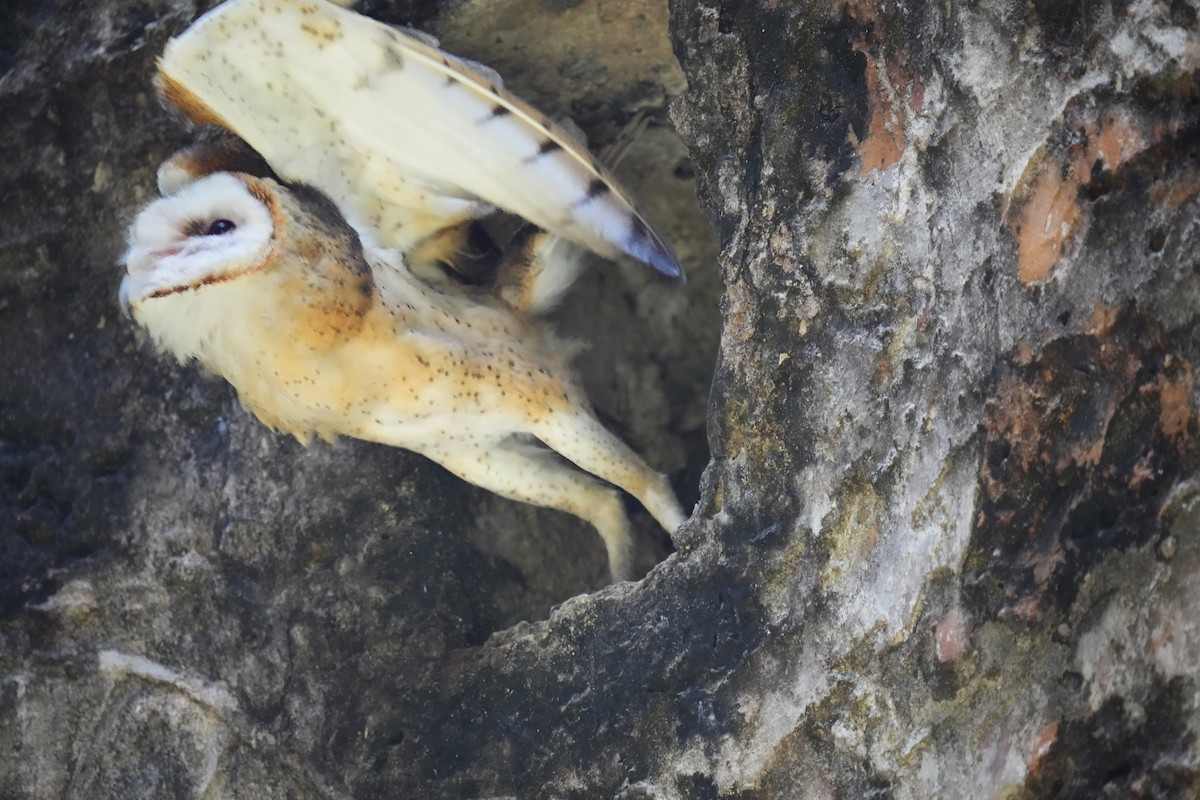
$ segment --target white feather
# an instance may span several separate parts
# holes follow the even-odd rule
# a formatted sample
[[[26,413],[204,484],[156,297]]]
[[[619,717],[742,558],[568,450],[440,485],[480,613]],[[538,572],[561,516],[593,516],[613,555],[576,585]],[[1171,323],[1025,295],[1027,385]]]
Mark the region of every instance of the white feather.
[[[230,0],[206,14],[167,47],[159,67],[172,99],[171,84],[190,95],[184,109],[201,118],[214,118],[247,141],[282,177],[318,186],[356,220],[371,226],[380,242],[405,251],[442,228],[488,213],[494,204],[606,256],[628,255],[670,275],[681,274],[674,256],[608,174],[564,132],[463,60],[444,53],[412,36],[322,0]]]
[[[528,309],[532,313],[545,314],[557,306],[580,273],[585,265],[588,256],[587,252],[570,241],[554,235],[541,236],[535,244],[531,260],[540,266],[538,272],[531,282],[531,290]]]

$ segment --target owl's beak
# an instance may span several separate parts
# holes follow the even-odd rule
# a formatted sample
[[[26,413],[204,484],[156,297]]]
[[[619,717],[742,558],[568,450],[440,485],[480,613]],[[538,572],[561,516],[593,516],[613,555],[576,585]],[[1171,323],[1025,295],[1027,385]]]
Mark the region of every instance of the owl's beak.
[[[182,245],[175,245],[152,251],[141,248],[133,247],[122,256],[121,263],[126,267],[126,274],[122,279],[119,290],[119,301],[124,313],[128,317],[132,317],[135,305],[141,298],[134,296],[133,276],[148,270],[148,266],[169,257],[176,256],[184,249]]]
[[[177,255],[184,250],[184,246],[180,245],[151,252],[149,257],[155,260],[159,260]]]
[[[132,316],[137,303],[144,298],[134,296],[135,288],[132,284],[133,277],[149,270],[151,266],[171,257],[178,256],[186,249],[185,245],[173,245],[155,250],[147,250],[143,248],[132,248],[123,255],[122,262],[126,268],[126,274],[121,282],[119,293],[120,302],[126,316]]]

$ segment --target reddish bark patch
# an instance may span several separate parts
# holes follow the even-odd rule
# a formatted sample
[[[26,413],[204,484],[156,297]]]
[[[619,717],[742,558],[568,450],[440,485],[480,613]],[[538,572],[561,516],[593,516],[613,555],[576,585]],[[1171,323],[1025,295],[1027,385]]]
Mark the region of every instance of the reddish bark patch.
[[[1157,377],[1157,387],[1159,392],[1161,411],[1159,420],[1162,433],[1171,441],[1178,446],[1191,437],[1193,414],[1191,401],[1194,385],[1194,373],[1189,363],[1181,359],[1168,359],[1165,368],[1177,367],[1173,370],[1176,376],[1174,380],[1161,372]]]
[[[925,86],[924,81],[909,68],[907,52],[900,51],[881,58],[883,31],[883,23],[876,3],[871,0],[840,0],[839,4],[853,20],[863,26],[866,33],[854,44],[853,49],[864,54],[866,61],[865,79],[869,116],[865,135],[854,143],[860,157],[862,175],[889,167],[900,160],[907,145],[906,133],[910,116],[922,108]]]
[[[935,655],[939,663],[945,664],[955,662],[965,653],[969,640],[969,631],[966,617],[961,607],[955,606],[934,626]]]
[[[884,169],[899,161],[905,146],[906,117],[900,103],[894,102],[884,87],[888,85],[886,77],[880,73],[887,68],[869,56],[866,73],[867,95],[870,112],[867,134],[857,145],[861,161],[861,174],[865,175],[876,169]]]
[[[1111,331],[1118,318],[1119,311],[1116,307],[1098,306],[1094,311],[1092,316],[1084,328],[1084,333],[1099,337],[1107,337]]]
[[[1168,681],[1157,676],[1134,698],[1112,696],[1097,710],[1086,709],[1079,717],[1065,716],[1042,729],[1032,747],[1023,798],[1172,798],[1195,797],[1195,777],[1190,767],[1196,742],[1191,730],[1193,680],[1181,675]]]
[[[997,390],[993,407],[995,412],[983,421],[987,432],[1003,435],[1010,444],[1012,455],[1018,459],[1023,469],[1029,469],[1041,448],[1039,425],[1045,400],[1039,393],[1039,387],[1027,384],[1014,375],[1009,375],[1002,380]]]
[[[1197,419],[1192,407],[1193,369],[1178,349],[1187,345],[1165,336],[1155,323],[1133,308],[1121,312],[1099,307],[1083,333],[1054,340],[1036,351],[1018,344],[998,373],[982,424],[986,442],[979,474],[981,493],[980,508],[966,562],[964,586],[972,614],[1036,618],[1045,610],[1047,597],[1067,604],[1075,593],[1074,579],[1112,547],[1133,546],[1156,534],[1144,521],[1154,518],[1165,491],[1193,456]]]
[[[1043,173],[1037,178],[1021,211],[1010,223],[1017,238],[1018,274],[1021,281],[1027,285],[1046,279],[1063,254],[1063,248],[1073,235],[1083,216],[1077,200],[1078,185],[1056,169]]]
[[[1041,777],[1040,763],[1042,759],[1050,750],[1057,739],[1060,721],[1054,721],[1048,725],[1040,732],[1031,752],[1028,772],[1035,780]]]
[[[1102,91],[1068,105],[1060,129],[1050,134],[1040,151],[1030,160],[1007,201],[1004,216],[1013,233],[1016,243],[1018,276],[1025,285],[1037,284],[1049,278],[1087,228],[1093,204],[1105,195],[1124,186],[1126,180],[1136,173],[1135,183],[1149,179],[1148,204],[1169,214],[1200,192],[1200,170],[1180,155],[1191,148],[1187,138],[1193,134],[1187,110],[1200,95],[1191,76],[1184,75],[1173,86],[1142,86],[1133,96],[1118,100]]]
[[[1115,170],[1147,146],[1147,139],[1131,115],[1123,113],[1110,113],[1093,122],[1082,122],[1073,133],[1083,144],[1073,144],[1060,153],[1030,162],[1012,198],[1006,216],[1016,238],[1019,279],[1027,285],[1045,280],[1059,262],[1085,220],[1079,191],[1091,182],[1096,171]]]

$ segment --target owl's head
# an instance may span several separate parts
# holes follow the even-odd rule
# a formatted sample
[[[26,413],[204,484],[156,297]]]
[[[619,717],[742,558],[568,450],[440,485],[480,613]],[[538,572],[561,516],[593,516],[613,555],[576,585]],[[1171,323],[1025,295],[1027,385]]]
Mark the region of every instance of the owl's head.
[[[129,231],[128,248],[123,259],[127,272],[120,289],[121,302],[136,313],[141,306],[172,295],[197,291],[214,284],[231,280],[262,268],[269,262],[274,248],[279,217],[278,196],[256,179],[231,173],[215,173],[185,186],[175,194],[152,202],[137,217]]]
[[[217,172],[197,179],[143,209],[130,228],[124,262],[127,271],[120,288],[120,301],[159,344],[182,360],[197,358],[220,373],[223,360],[239,347],[253,345],[265,325],[276,331],[306,326],[307,336],[321,338],[323,326],[331,331],[347,330],[347,324],[330,322],[338,314],[360,314],[373,297],[373,282],[359,237],[330,200],[315,189],[242,173]]]

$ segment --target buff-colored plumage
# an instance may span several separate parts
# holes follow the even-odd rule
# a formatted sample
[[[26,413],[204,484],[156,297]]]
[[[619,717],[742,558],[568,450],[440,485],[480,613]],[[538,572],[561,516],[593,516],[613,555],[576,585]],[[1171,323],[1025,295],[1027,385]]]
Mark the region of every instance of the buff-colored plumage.
[[[328,198],[313,190],[240,173],[217,173],[192,182],[143,210],[131,229],[121,296],[138,322],[165,348],[181,359],[196,359],[234,384],[244,405],[267,425],[300,438],[350,436],[406,448],[428,456],[462,478],[510,498],[565,511],[593,523],[605,541],[614,580],[629,577],[629,526],[618,495],[596,477],[633,494],[669,532],[685,519],[666,481],[597,421],[568,364],[569,350],[529,319],[492,294],[427,284],[409,273],[398,250],[365,247]],[[569,460],[575,467],[529,445],[532,438]]]

